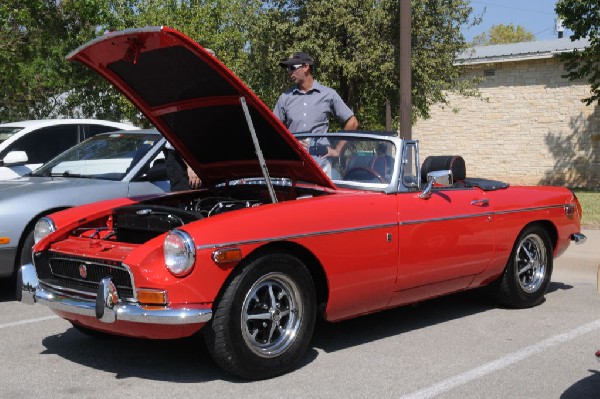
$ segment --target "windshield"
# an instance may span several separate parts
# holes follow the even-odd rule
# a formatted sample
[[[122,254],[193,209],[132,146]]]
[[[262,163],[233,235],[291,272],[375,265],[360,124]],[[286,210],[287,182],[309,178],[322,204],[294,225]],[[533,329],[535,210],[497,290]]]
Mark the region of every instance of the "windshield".
[[[158,134],[109,133],[97,135],[64,152],[35,171],[32,176],[56,176],[96,178],[110,180],[122,180],[126,173],[134,167],[162,137]]]
[[[380,138],[376,136],[348,136],[339,134],[324,136],[320,136],[313,134],[297,134],[299,141],[315,161],[336,185],[350,188],[354,187],[362,189],[382,189],[388,186],[392,181],[396,166],[396,147],[395,142],[385,135]],[[264,179],[259,177],[231,181],[225,184],[233,185],[248,184],[264,184]],[[273,185],[289,186],[293,183],[290,179],[272,176]],[[339,155],[332,151],[340,150]]]
[[[357,137],[345,136],[338,138],[334,136],[323,137],[310,135],[312,136],[299,138],[300,142],[323,170],[336,184],[357,185],[387,186],[391,182],[395,167],[396,146],[393,141],[374,137]],[[334,155],[339,151],[339,155]]]
[[[22,127],[0,127],[0,144],[11,137],[12,136],[23,129]]]

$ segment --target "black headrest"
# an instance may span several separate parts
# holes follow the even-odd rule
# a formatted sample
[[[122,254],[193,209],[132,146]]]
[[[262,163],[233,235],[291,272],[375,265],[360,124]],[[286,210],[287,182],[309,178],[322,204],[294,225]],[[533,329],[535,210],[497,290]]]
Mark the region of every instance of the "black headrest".
[[[460,156],[428,156],[424,161],[421,168],[421,179],[425,184],[427,181],[427,174],[432,171],[447,170],[452,170],[454,181],[464,180],[466,177],[466,168],[464,159]]]

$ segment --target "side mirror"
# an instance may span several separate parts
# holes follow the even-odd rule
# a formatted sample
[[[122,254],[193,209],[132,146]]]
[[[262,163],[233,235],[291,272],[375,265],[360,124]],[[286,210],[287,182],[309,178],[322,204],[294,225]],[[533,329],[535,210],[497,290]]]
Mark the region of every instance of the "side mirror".
[[[427,174],[428,181],[427,185],[423,191],[418,197],[423,199],[427,199],[431,197],[432,192],[434,185],[437,187],[451,187],[453,184],[453,175],[451,170],[443,170],[441,171],[432,171]]]
[[[24,151],[10,151],[4,158],[2,161],[3,166],[7,166],[17,164],[23,164],[27,162],[28,161],[28,157],[26,152]]]
[[[145,173],[142,180],[147,181],[157,181],[168,180],[166,170],[166,166],[165,162],[158,162],[161,160],[157,160],[150,168],[146,174]]]

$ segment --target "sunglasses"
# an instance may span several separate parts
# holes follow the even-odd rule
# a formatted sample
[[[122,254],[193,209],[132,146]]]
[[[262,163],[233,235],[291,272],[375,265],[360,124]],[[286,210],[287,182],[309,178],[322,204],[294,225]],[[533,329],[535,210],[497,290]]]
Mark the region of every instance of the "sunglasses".
[[[305,64],[298,64],[296,65],[289,65],[287,68],[288,71],[291,72],[292,72],[299,68],[303,66]]]

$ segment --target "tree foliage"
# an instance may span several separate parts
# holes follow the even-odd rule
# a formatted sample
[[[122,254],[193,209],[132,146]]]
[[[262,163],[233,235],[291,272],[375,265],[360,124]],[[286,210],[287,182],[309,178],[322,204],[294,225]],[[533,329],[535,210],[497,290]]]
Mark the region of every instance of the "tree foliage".
[[[473,38],[473,45],[482,46],[488,45],[505,44],[530,41],[535,40],[535,35],[519,25],[516,26],[512,23],[508,25],[500,24],[494,25],[490,28],[489,32],[485,32],[478,35]]]
[[[559,0],[556,6],[556,11],[563,19],[564,26],[570,29],[573,33],[570,37],[572,41],[584,38],[588,38],[591,44],[582,51],[576,51],[569,53],[564,53],[560,55],[565,61],[565,68],[568,72],[563,76],[571,80],[575,80],[586,79],[591,85],[591,96],[582,100],[588,105],[595,103],[600,106],[600,3],[596,0]]]
[[[316,77],[323,83],[336,89],[357,114],[363,129],[383,129],[386,101],[396,110],[399,102],[399,2],[394,0],[63,0],[5,0],[0,7],[0,76],[4,90],[0,99],[0,121],[45,117],[59,115],[127,119],[144,126],[145,120],[128,102],[103,80],[79,64],[66,62],[65,57],[71,50],[106,31],[153,25],[166,25],[179,30],[210,49],[271,107],[281,92],[290,85],[287,75],[277,64],[291,52],[302,50],[310,52],[317,61]],[[462,71],[452,64],[456,55],[467,47],[460,30],[461,25],[475,23],[471,18],[472,10],[467,0],[412,0],[412,92],[414,117],[427,117],[431,104],[446,101],[446,91],[451,90],[469,94],[469,84],[457,79]]]

